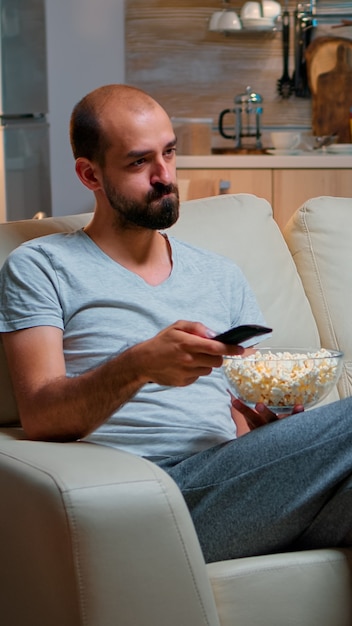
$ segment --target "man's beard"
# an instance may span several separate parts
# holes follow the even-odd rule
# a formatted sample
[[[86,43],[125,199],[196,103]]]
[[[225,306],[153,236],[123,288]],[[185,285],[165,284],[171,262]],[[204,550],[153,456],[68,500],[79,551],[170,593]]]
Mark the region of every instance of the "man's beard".
[[[132,225],[153,230],[166,229],[173,225],[177,220],[179,216],[179,194],[177,185],[173,184],[165,185],[161,183],[156,183],[151,191],[146,196],[144,201],[139,202],[128,198],[118,193],[114,187],[106,177],[104,180],[104,190],[107,198],[118,216],[118,222],[126,227]]]

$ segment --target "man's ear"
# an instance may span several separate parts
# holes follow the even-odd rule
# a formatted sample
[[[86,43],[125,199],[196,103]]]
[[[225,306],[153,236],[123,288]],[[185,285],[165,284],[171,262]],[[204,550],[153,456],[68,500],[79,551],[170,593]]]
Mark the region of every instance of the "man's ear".
[[[86,158],[82,157],[78,157],[76,161],[75,166],[76,173],[78,177],[85,186],[92,191],[95,191],[101,188],[101,186],[98,169],[96,165]]]

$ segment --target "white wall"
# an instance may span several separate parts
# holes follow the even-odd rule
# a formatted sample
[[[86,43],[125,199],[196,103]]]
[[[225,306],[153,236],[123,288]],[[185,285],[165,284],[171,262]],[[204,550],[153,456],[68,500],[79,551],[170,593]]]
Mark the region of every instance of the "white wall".
[[[103,84],[124,82],[124,0],[46,0],[49,97],[49,111],[51,154],[51,175],[53,214],[57,216],[90,211],[93,207],[93,196],[79,181],[74,171],[74,162],[69,143],[68,129],[71,112],[74,106],[86,93]]]

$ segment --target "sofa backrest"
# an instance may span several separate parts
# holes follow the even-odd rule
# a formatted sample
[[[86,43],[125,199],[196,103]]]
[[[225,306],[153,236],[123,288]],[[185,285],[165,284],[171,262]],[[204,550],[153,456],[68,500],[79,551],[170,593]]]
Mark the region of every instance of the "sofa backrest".
[[[78,229],[87,224],[92,214],[88,213],[58,218],[46,218],[41,220],[35,219],[25,220],[3,223],[0,224],[0,266],[1,268],[5,260],[11,251],[25,241],[41,236],[57,232],[66,232]],[[8,369],[6,359],[1,341],[0,342],[0,424],[12,424],[18,421],[17,407],[14,398]]]
[[[281,233],[272,215],[272,209],[266,200],[247,194],[222,195],[211,198],[182,202],[180,220],[169,230],[171,234],[191,243],[216,252],[233,259],[243,270],[256,294],[268,324],[274,329],[273,336],[266,344],[296,348],[319,346],[319,336],[314,318],[295,265]],[[82,227],[88,222],[91,213],[59,218],[47,218],[43,220],[30,220],[0,224],[0,266],[12,249],[28,239],[54,232],[69,231]],[[17,415],[5,357],[0,343],[0,424],[14,423]]]
[[[284,235],[303,282],[304,288],[310,302],[319,329],[321,344],[325,347],[342,351],[344,355],[343,371],[338,384],[340,398],[352,395],[352,320],[350,312],[350,304],[352,307],[352,198],[327,197],[326,196],[307,200],[293,216],[286,226]]]
[[[180,220],[168,231],[179,238],[230,258],[241,267],[256,295],[267,322],[274,330],[272,337],[260,345],[294,347],[319,347],[319,337],[315,321],[296,268],[284,239],[273,217],[271,205],[265,200],[249,194],[224,195],[209,198],[189,201],[182,204]]]

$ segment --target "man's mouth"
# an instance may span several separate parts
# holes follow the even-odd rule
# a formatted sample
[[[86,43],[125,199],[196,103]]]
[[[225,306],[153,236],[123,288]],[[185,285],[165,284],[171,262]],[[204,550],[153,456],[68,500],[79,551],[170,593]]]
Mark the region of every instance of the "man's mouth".
[[[172,184],[168,185],[164,185],[158,184],[154,186],[154,189],[150,192],[149,197],[149,199],[152,203],[152,201],[159,200],[166,196],[172,195],[173,194],[177,196],[178,198],[178,191],[177,186]]]

